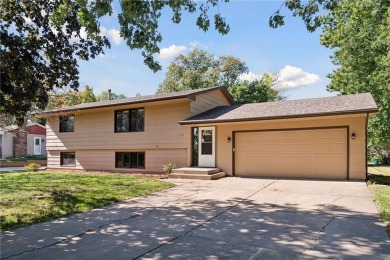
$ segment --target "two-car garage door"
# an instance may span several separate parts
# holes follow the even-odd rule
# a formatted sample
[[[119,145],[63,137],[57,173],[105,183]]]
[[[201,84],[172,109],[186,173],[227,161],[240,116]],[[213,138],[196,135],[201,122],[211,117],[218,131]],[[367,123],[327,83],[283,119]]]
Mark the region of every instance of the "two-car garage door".
[[[325,128],[323,129],[308,129],[286,130],[239,132],[235,132],[235,147],[234,170],[235,176],[268,177],[316,178],[333,179],[347,179],[348,150],[347,135],[347,128]]]

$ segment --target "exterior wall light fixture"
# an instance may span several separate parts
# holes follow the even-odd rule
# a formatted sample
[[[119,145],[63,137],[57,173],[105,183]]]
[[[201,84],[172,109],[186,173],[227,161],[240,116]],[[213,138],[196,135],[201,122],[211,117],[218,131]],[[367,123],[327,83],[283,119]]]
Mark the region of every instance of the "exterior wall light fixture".
[[[354,131],[351,136],[351,139],[354,140],[356,139],[356,135]]]
[[[231,141],[231,137],[229,135],[227,138],[227,143],[230,143]]]

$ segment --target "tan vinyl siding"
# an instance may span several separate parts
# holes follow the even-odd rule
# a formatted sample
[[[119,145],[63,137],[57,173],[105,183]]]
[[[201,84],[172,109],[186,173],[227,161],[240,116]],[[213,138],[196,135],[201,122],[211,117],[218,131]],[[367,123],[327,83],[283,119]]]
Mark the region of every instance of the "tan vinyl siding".
[[[114,133],[114,109],[97,112],[93,111],[75,114],[75,132],[59,133],[59,120],[58,116],[50,117],[48,121],[47,136],[47,142],[46,144],[47,150],[69,150],[92,149],[127,149],[131,147],[131,149],[179,148],[187,148],[189,143],[190,133],[189,129],[178,124],[178,121],[189,116],[189,102],[185,102],[172,105],[166,105],[145,107],[145,131],[141,132],[134,132]]]
[[[192,102],[191,103],[190,108],[191,116],[193,116],[199,114],[216,107],[221,106],[225,106],[230,105],[229,101],[226,98],[222,93],[221,91],[217,90],[205,93],[196,96],[196,100]]]
[[[349,126],[349,133],[355,132],[356,136],[355,140],[349,139],[350,143],[349,148],[349,179],[365,179],[366,170],[365,145],[365,130],[366,114],[359,114],[361,115],[345,116],[320,117],[312,118],[281,120],[270,120],[258,122],[242,122],[236,123],[218,124],[216,130],[217,134],[216,139],[216,165],[231,176],[233,172],[232,165],[232,148],[233,142],[227,143],[226,139],[228,136],[233,137],[233,131],[254,130],[279,129],[298,128],[304,128],[336,126]]]
[[[61,166],[60,163],[60,157],[61,152],[76,152],[72,150],[67,150],[69,151],[47,151],[48,158],[47,159],[47,168],[50,169],[60,168],[63,169],[71,169],[82,170],[83,168],[80,164],[78,160],[78,152],[75,153],[76,159],[76,166]]]
[[[48,119],[47,128],[47,136],[46,145],[49,156],[48,168],[53,168],[60,167],[60,161],[59,157],[61,151],[76,151],[76,169],[95,170],[115,170],[115,151],[146,151],[146,169],[136,171],[162,171],[162,165],[171,162],[177,163],[178,167],[187,166],[190,162],[191,133],[188,127],[179,125],[177,122],[185,118],[189,117],[189,101],[184,101],[171,104],[165,104],[141,106],[127,106],[127,108],[145,107],[145,131],[141,132],[132,132],[114,133],[115,108],[89,111],[83,111],[75,114],[75,132],[59,133],[59,116],[53,116]]]
[[[76,151],[76,167],[66,167],[60,166],[60,151],[49,151],[50,154],[48,162],[48,168],[55,169],[68,169],[66,168],[89,170],[125,172],[162,172],[162,166],[169,162],[174,162],[178,168],[187,166],[187,149],[176,149],[142,150],[127,149],[125,150],[82,150]],[[145,152],[145,169],[131,168],[115,168],[115,152],[125,152]]]

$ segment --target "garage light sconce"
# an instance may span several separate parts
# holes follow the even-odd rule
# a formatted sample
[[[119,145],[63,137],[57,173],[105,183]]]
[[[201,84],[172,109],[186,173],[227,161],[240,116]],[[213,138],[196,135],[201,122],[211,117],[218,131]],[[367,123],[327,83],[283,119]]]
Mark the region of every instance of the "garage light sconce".
[[[351,136],[351,139],[354,140],[356,139],[356,135],[354,131]]]
[[[231,141],[231,137],[229,135],[227,138],[227,143],[230,143]]]

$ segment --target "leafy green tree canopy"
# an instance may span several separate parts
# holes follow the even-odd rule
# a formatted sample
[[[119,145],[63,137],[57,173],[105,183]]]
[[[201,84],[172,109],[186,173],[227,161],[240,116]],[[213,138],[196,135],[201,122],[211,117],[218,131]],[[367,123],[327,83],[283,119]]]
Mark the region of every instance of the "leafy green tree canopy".
[[[79,86],[78,79],[78,60],[88,60],[102,53],[105,47],[111,47],[107,37],[101,35],[99,18],[112,14],[112,6],[113,0],[79,0],[75,1],[67,0],[2,0],[0,4],[0,72],[1,80],[0,103],[0,113],[7,113],[17,118],[22,124],[23,118],[33,103],[40,109],[45,108],[49,100],[48,92],[66,87],[76,90]],[[121,11],[118,16],[121,37],[123,37],[130,49],[140,49],[146,65],[155,72],[162,67],[154,59],[153,54],[159,53],[159,44],[162,40],[162,36],[158,31],[158,21],[164,8],[169,8],[173,11],[172,19],[173,23],[180,23],[182,12],[199,13],[196,24],[201,30],[208,31],[212,20],[216,30],[223,35],[229,32],[229,26],[217,10],[219,0],[208,0],[204,2],[198,2],[190,0],[161,0],[157,1],[141,0],[120,0]],[[210,17],[210,7],[216,11],[213,17]],[[87,36],[82,38],[82,32]]]
[[[96,97],[96,101],[105,101],[109,100],[109,95],[108,91],[104,91],[97,95]],[[111,92],[111,98],[112,100],[116,100],[125,98],[127,97],[123,94],[119,93]]]
[[[251,103],[265,102],[282,100],[286,99],[282,92],[277,86],[277,80],[278,74],[264,73],[261,79],[253,81],[254,82],[245,81],[237,83],[229,87],[229,91],[233,97],[236,102],[240,104]]]
[[[270,19],[270,26],[275,28],[284,24],[284,17],[281,13],[283,7],[288,8],[294,15],[302,18],[306,26],[307,30],[311,32],[322,26],[321,44],[334,50],[331,61],[338,67],[327,76],[332,80],[327,88],[332,91],[337,91],[342,94],[350,94],[370,92],[378,104],[379,111],[375,117],[369,119],[368,134],[369,149],[376,157],[381,157],[383,162],[390,164],[390,35],[389,31],[390,25],[390,0],[316,0],[306,1],[296,0],[290,0],[283,3],[281,7]]]
[[[343,94],[349,94],[369,92],[372,94],[378,105],[379,111],[376,116],[369,120],[369,146],[372,152],[376,153],[385,162],[390,163],[390,28],[390,1],[381,0],[359,1],[349,1],[341,1],[325,19],[323,33],[321,36],[321,43],[327,47],[334,49],[332,61],[338,68],[328,75],[331,81],[327,88],[332,91],[337,91]]]
[[[158,87],[157,93],[166,93],[194,89],[206,88],[216,86],[222,86],[226,87],[238,103],[248,103],[272,101],[285,99],[277,85],[277,74],[265,73],[261,79],[253,82],[243,81],[239,80],[241,75],[248,72],[248,68],[244,62],[237,58],[230,56],[222,56],[217,58],[212,54],[203,50],[195,49],[186,55],[180,55],[169,65],[165,80]]]
[[[180,91],[192,89],[198,89],[216,86],[223,86],[228,87],[238,82],[239,76],[248,71],[248,69],[245,63],[237,58],[230,56],[223,56],[216,58],[214,55],[203,50],[194,49],[187,55],[178,55],[169,66],[164,80],[158,87],[157,93],[163,93]]]
[[[55,93],[51,92],[49,97],[49,101],[47,106],[46,109],[54,109],[66,107],[84,103],[96,102],[97,100],[93,92],[93,88],[87,85],[86,85],[82,91],[78,91],[68,90],[67,92],[63,93]]]

